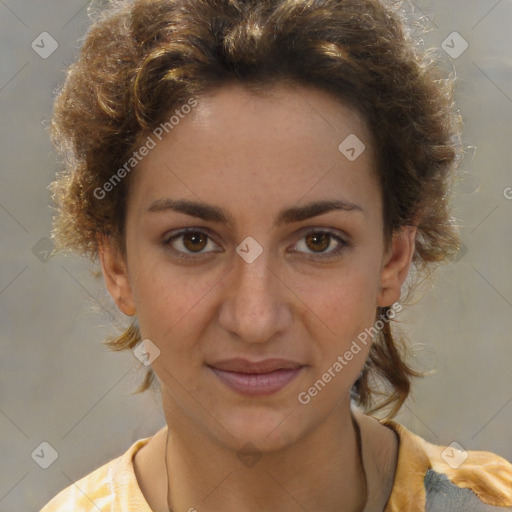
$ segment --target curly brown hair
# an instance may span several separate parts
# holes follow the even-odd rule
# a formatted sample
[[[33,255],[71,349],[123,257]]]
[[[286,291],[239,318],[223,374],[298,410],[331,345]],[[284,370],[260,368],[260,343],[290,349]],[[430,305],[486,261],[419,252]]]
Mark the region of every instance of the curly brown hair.
[[[124,234],[126,200],[130,179],[122,179],[102,198],[98,191],[129,158],[143,134],[156,128],[171,112],[191,99],[235,80],[258,92],[278,84],[315,86],[354,107],[365,119],[374,141],[383,200],[383,214],[386,245],[400,226],[417,225],[417,235],[412,267],[425,277],[439,263],[459,251],[459,237],[450,215],[451,187],[461,152],[458,141],[460,118],[453,105],[454,79],[432,51],[425,50],[413,37],[401,1],[389,6],[378,0],[138,0],[113,2],[98,14],[86,36],[77,61],[69,67],[65,83],[55,102],[51,129],[53,143],[64,159],[65,167],[51,186],[58,213],[54,221],[53,235],[58,249],[68,249],[97,261],[99,234],[111,237],[125,256]],[[396,414],[409,394],[411,377],[423,375],[406,364],[407,347],[403,337],[392,333],[390,322],[385,322],[370,350],[364,369],[351,389],[353,398],[370,413],[391,405],[390,418]],[[131,349],[142,340],[136,320],[121,334],[105,341],[112,350]],[[155,376],[150,366],[136,393],[149,389]],[[376,318],[388,314],[390,306],[376,309]],[[369,412],[377,394],[387,397]],[[388,389],[386,393],[378,392],[378,381]]]

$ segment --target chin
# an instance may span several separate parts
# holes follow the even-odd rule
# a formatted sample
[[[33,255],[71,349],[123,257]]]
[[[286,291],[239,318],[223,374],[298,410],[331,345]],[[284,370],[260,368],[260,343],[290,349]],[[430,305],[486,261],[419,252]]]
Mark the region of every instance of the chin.
[[[253,446],[257,451],[262,453],[282,450],[294,444],[307,434],[307,422],[303,416],[305,412],[295,407],[281,407],[277,410],[269,407],[253,407],[247,408],[240,407],[232,411],[225,411],[225,414],[218,415],[216,419],[226,430],[221,432],[224,442],[229,445],[231,449],[237,451]]]

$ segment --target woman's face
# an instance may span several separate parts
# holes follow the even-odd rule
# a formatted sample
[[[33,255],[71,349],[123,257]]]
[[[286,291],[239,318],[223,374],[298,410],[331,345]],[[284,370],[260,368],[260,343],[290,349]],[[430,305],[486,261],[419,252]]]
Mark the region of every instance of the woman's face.
[[[150,133],[156,144],[141,161],[131,177],[126,224],[126,263],[107,246],[102,262],[108,288],[123,312],[137,315],[143,339],[147,339],[150,360],[161,351],[151,364],[161,382],[164,403],[175,425],[202,432],[236,448],[249,442],[262,449],[274,449],[296,442],[327,420],[337,407],[349,405],[349,391],[363,367],[371,342],[352,344],[375,320],[376,308],[397,302],[412,256],[414,229],[394,241],[390,251],[384,251],[382,202],[369,135],[359,116],[324,92],[313,88],[279,86],[267,97],[255,96],[241,86],[229,85],[204,98],[160,140]]]

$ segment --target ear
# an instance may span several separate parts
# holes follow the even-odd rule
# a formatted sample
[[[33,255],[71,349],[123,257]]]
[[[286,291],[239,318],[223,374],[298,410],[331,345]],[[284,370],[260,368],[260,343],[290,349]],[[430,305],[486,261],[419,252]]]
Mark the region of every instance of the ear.
[[[107,288],[112,298],[120,311],[129,316],[135,316],[136,310],[132,292],[130,285],[126,263],[124,258],[114,241],[109,236],[98,236],[98,249],[103,276]]]
[[[413,226],[402,226],[400,230],[394,233],[391,246],[387,252],[381,272],[381,281],[377,304],[382,307],[391,305],[399,300],[401,295],[401,288],[408,274],[414,253],[417,227]]]

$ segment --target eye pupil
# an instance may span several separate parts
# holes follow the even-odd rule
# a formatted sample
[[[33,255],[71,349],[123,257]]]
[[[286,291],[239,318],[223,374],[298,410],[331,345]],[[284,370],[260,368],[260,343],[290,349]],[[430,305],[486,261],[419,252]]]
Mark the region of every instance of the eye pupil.
[[[193,251],[195,250],[200,251],[204,249],[206,245],[207,239],[208,238],[204,233],[198,232],[190,232],[183,235],[183,241],[184,245],[188,250]],[[200,247],[197,246],[198,242],[200,245]]]
[[[320,243],[321,247],[315,247],[320,250],[318,252],[325,251],[329,247],[331,235],[327,233],[311,233],[306,236],[306,243],[308,244],[308,248],[311,241],[315,244]],[[309,248],[312,250],[315,250],[314,246]]]

